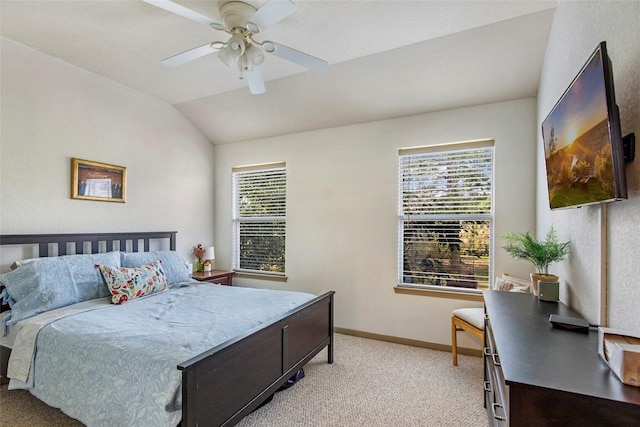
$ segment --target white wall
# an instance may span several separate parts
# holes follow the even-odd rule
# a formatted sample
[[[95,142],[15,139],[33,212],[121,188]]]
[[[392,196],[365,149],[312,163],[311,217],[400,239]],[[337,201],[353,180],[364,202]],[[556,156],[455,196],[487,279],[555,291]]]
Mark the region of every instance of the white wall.
[[[328,290],[336,290],[335,326],[361,331],[450,345],[450,314],[452,309],[464,306],[481,306],[481,304],[441,298],[394,294],[397,272],[397,251],[398,148],[437,144],[494,137],[496,146],[496,237],[509,231],[534,229],[535,220],[535,99],[514,101],[468,108],[226,145],[215,146],[216,181],[216,265],[230,267],[231,260],[231,167],[285,160],[287,165],[287,283],[240,278],[233,281],[240,285],[300,290],[318,294]],[[496,253],[496,271],[527,275],[531,268],[525,263],[513,260],[500,249]],[[462,346],[473,346],[474,342],[461,335]]]
[[[213,242],[213,147],[187,120],[168,104],[6,39],[1,38],[1,61],[0,218],[0,233],[5,234],[125,231],[178,231],[178,249],[185,258],[192,259],[191,247],[199,242],[206,244]],[[126,203],[101,202],[70,199],[71,157],[118,165],[127,167],[127,188]],[[4,248],[0,262],[2,272],[13,261]]]
[[[538,131],[537,204],[537,233],[542,236],[552,224],[563,240],[572,240],[572,253],[567,261],[552,267],[562,280],[561,299],[569,303],[592,323],[604,323],[605,319],[600,319],[600,288],[608,282],[608,324],[613,327],[640,330],[640,287],[637,279],[640,274],[640,159],[625,167],[630,199],[608,205],[608,223],[605,228],[608,239],[607,250],[600,251],[600,206],[550,212],[548,205],[542,139]],[[538,97],[538,127],[544,119],[600,42],[605,40],[613,66],[616,97],[620,112],[623,135],[633,132],[640,139],[640,31],[637,21],[640,16],[640,1],[598,2],[583,2],[561,1],[556,10],[541,79]],[[607,280],[600,282],[601,264],[608,265]]]

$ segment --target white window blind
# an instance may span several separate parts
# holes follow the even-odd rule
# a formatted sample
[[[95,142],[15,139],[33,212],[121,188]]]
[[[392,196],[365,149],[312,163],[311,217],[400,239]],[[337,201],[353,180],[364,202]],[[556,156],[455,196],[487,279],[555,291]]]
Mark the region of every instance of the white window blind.
[[[488,288],[491,267],[493,207],[493,141],[476,141],[471,143],[454,144],[445,146],[405,149],[399,150],[399,279],[399,284],[414,286],[444,286],[471,289]]]
[[[285,271],[286,204],[286,169],[284,163],[250,167],[234,168],[232,172],[233,190],[233,269],[240,271],[284,275]]]

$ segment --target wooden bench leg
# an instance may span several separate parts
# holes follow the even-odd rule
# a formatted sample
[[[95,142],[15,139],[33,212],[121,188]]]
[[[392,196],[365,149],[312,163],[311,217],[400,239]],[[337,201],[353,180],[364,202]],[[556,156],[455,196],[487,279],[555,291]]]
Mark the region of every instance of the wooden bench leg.
[[[457,327],[456,327],[454,318],[452,315],[451,319],[451,323],[452,343],[452,362],[453,366],[457,366],[458,365],[457,354]]]

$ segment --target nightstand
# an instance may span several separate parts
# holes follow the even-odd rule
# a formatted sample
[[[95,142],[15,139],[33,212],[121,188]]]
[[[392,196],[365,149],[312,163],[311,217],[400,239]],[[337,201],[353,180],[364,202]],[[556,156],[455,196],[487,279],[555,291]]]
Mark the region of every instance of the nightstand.
[[[218,270],[213,270],[209,272],[197,272],[193,273],[191,277],[199,281],[207,282],[215,284],[223,285],[232,286],[232,278],[235,273],[234,271]]]

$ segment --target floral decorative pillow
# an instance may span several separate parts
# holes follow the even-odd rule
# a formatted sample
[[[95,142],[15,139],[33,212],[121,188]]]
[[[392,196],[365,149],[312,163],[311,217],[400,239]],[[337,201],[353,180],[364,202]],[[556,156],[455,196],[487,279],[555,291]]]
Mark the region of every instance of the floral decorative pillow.
[[[142,265],[134,268],[116,267],[105,265],[95,265],[99,269],[106,284],[111,294],[111,300],[113,304],[121,304],[127,301],[144,296],[163,291],[168,287],[168,281],[163,269],[161,259],[151,263]]]

